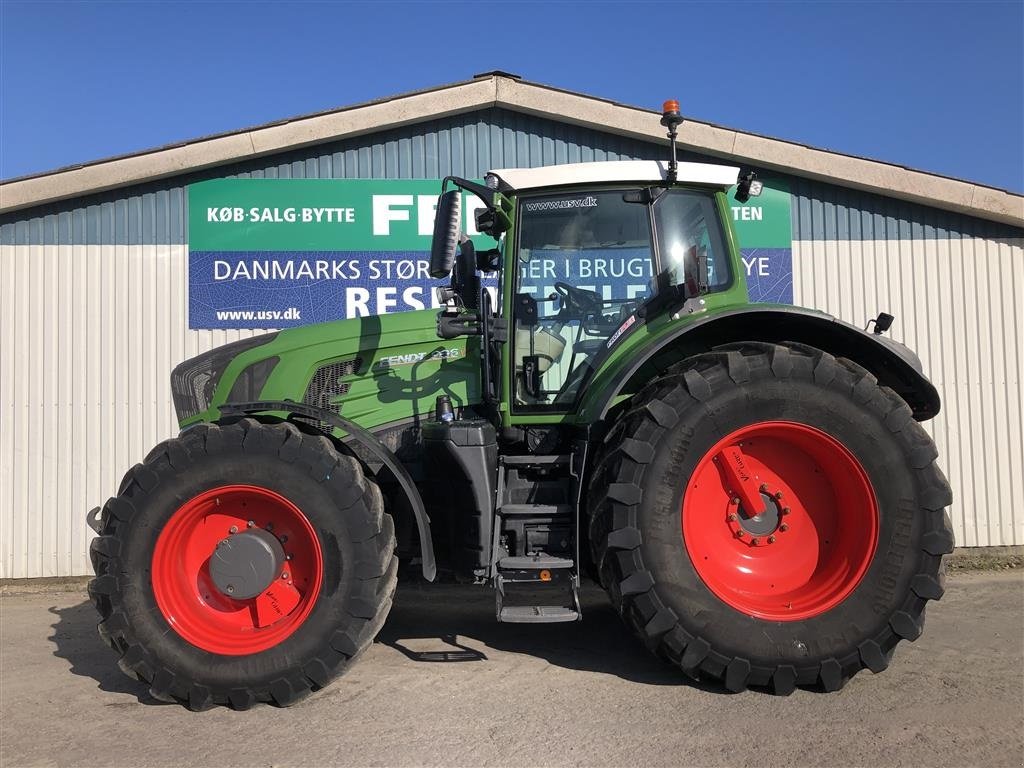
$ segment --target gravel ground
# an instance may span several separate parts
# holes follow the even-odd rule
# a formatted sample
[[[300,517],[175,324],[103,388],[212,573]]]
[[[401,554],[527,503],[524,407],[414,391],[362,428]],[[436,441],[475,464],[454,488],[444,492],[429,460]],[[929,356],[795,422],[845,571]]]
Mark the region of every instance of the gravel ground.
[[[695,685],[647,653],[629,636],[596,586],[584,589],[585,620],[577,625],[496,625],[491,592],[468,586],[403,584],[383,634],[344,679],[286,711],[262,705],[242,714],[221,708],[200,714],[153,701],[144,687],[119,673],[114,656],[96,637],[94,612],[81,591],[45,592],[0,597],[0,765],[290,766],[309,765],[577,765],[640,766],[717,765],[1024,766],[1024,573],[999,573],[957,573],[948,580],[946,598],[930,607],[925,635],[914,644],[902,644],[889,670],[880,676],[862,673],[836,695],[799,691],[785,699],[752,692],[733,695]]]

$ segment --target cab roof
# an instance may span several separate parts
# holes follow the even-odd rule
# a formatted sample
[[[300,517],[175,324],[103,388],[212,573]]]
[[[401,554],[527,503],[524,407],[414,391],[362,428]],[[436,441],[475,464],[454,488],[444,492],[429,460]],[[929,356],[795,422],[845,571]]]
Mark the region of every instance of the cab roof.
[[[514,190],[524,191],[539,188],[584,184],[629,182],[660,183],[667,179],[668,161],[608,161],[570,164],[524,169],[501,169],[489,171]],[[740,168],[733,166],[686,162],[680,162],[677,166],[677,182],[722,187],[728,187],[737,183]]]

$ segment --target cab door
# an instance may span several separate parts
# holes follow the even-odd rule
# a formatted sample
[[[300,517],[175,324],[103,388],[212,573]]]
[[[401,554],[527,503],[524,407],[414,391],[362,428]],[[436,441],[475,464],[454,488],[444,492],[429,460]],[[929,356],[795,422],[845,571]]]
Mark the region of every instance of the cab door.
[[[512,415],[564,414],[573,408],[593,361],[615,331],[653,291],[654,254],[649,205],[626,200],[630,191],[635,201],[637,189],[626,188],[582,189],[520,197],[517,213],[516,237],[509,263],[511,310],[509,397]]]

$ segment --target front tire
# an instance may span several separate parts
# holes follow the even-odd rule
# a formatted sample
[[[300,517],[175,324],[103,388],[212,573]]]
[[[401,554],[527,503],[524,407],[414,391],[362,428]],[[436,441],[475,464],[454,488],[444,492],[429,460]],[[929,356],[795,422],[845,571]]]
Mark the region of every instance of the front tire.
[[[942,555],[953,551],[952,531],[944,509],[952,501],[949,486],[935,463],[936,448],[900,397],[854,363],[806,346],[742,343],[688,359],[645,388],[607,436],[590,488],[590,539],[595,565],[616,609],[646,645],[694,677],[716,679],[735,692],[756,685],[784,695],[799,685],[836,690],[862,668],[883,671],[900,639],[915,640],[922,632],[926,602],[942,596]],[[741,451],[743,471],[753,471],[762,487],[764,512],[755,519],[744,516],[732,485],[739,481],[719,466],[730,446]]]
[[[378,489],[355,459],[338,453],[327,437],[304,434],[291,424],[267,424],[247,419],[228,426],[199,425],[160,445],[126,475],[117,496],[107,501],[100,518],[101,535],[92,542],[91,554],[96,576],[88,589],[100,615],[99,634],[120,656],[119,665],[128,675],[149,684],[152,696],[200,710],[218,704],[244,710],[259,700],[285,706],[330,683],[374,639],[390,608],[397,579],[394,529]],[[222,554],[233,547],[242,552],[233,561]]]

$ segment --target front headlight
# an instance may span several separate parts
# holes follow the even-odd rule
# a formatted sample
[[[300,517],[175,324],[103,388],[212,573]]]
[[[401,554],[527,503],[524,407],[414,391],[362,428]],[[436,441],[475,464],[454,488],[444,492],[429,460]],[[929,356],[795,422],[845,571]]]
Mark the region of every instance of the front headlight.
[[[225,345],[185,361],[173,369],[171,376],[171,387],[174,406],[179,422],[195,416],[207,410],[211,404],[218,382],[228,366],[237,355],[248,350],[271,342],[278,334],[272,333],[252,337]]]

